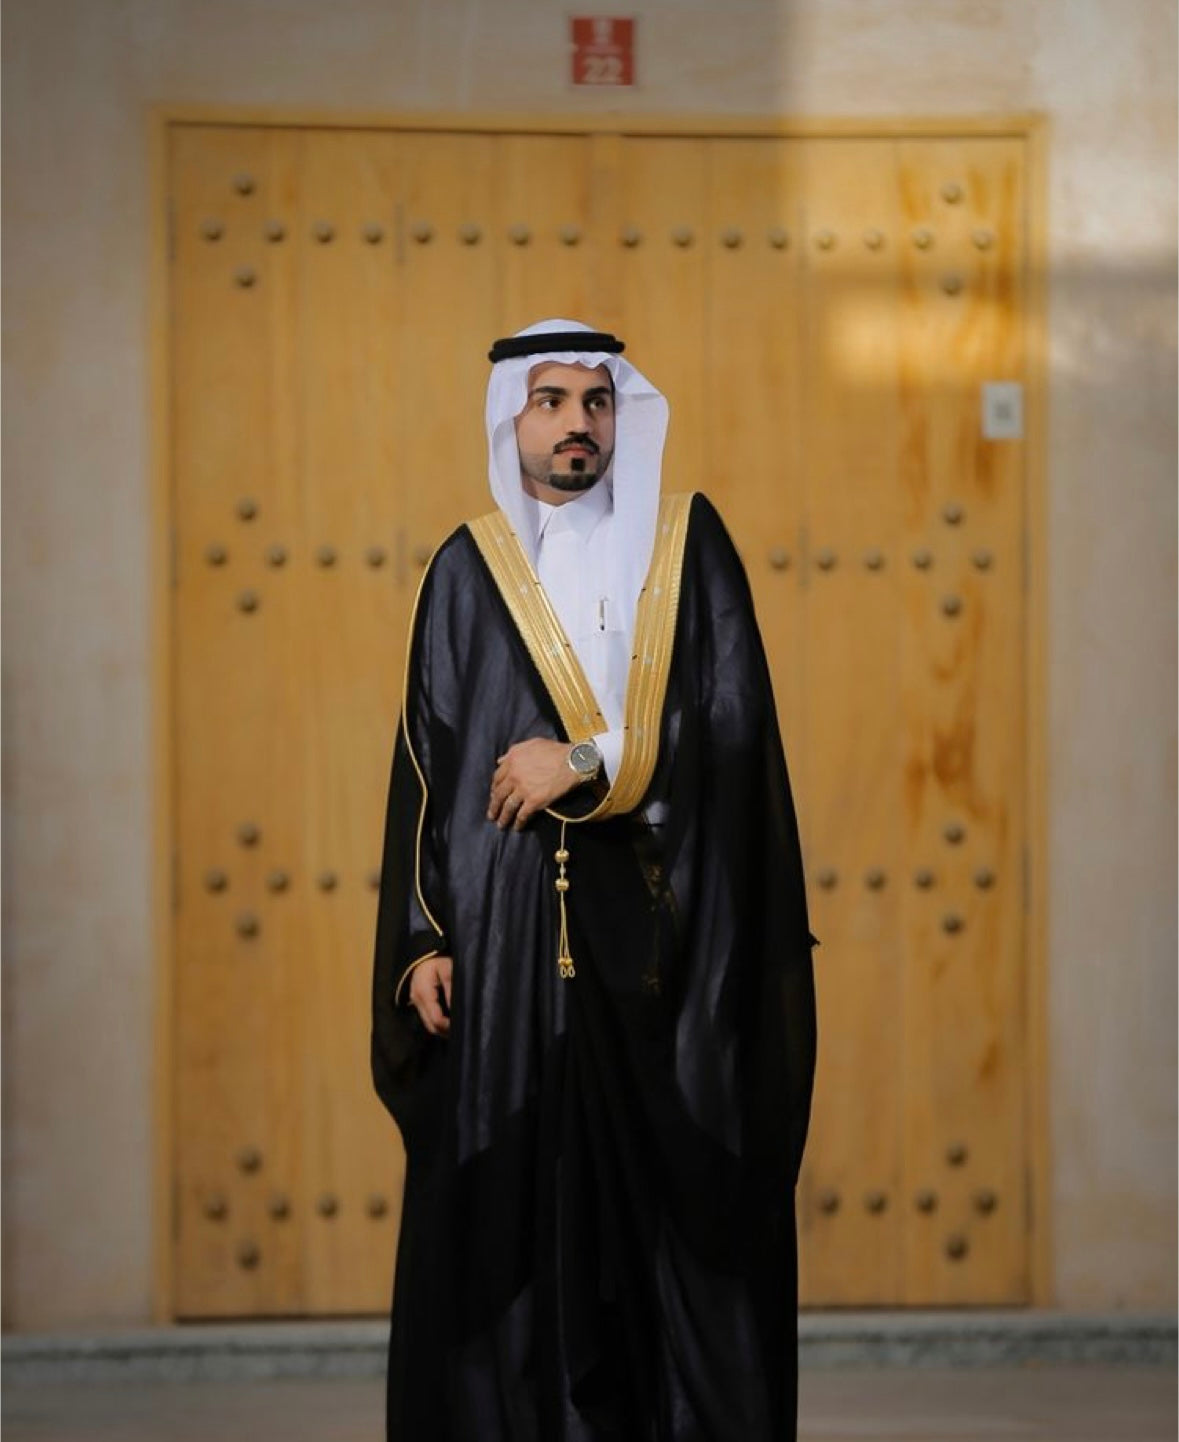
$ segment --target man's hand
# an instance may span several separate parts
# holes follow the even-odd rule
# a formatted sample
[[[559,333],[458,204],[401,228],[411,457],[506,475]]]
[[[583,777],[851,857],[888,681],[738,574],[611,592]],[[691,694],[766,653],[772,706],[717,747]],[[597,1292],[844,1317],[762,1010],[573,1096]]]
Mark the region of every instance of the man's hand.
[[[571,768],[568,760],[570,748],[567,743],[538,737],[514,744],[499,760],[492,779],[488,817],[502,829],[512,826],[519,832],[533,815],[576,787],[582,779]]]
[[[447,1012],[450,1005],[453,964],[451,957],[438,955],[421,961],[415,968],[410,980],[409,997],[427,1031],[434,1036],[445,1037],[449,1034],[450,1022],[442,1003],[444,999]]]

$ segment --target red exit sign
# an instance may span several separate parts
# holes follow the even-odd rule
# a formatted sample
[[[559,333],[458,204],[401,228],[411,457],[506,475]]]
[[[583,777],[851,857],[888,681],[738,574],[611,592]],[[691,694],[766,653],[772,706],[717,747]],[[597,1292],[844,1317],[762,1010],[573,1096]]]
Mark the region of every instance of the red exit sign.
[[[572,81],[574,85],[609,86],[634,86],[634,42],[635,20],[631,18],[607,17],[575,17],[571,19],[572,39]]]

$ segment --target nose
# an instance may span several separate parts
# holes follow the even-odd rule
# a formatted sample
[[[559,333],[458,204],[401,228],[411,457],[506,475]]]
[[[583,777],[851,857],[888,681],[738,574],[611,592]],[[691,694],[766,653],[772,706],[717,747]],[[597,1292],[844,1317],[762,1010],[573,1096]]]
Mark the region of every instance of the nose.
[[[587,409],[581,397],[571,397],[568,418],[568,428],[570,432],[584,432],[591,429],[592,415]]]

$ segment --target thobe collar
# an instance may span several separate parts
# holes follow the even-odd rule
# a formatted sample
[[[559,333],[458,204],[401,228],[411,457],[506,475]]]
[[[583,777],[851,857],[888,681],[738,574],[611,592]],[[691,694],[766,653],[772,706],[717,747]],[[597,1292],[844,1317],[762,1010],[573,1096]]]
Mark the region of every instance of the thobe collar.
[[[598,482],[588,491],[560,505],[552,505],[536,499],[537,515],[537,543],[546,535],[568,530],[575,532],[583,542],[587,541],[602,519],[613,510],[612,488],[607,480]]]

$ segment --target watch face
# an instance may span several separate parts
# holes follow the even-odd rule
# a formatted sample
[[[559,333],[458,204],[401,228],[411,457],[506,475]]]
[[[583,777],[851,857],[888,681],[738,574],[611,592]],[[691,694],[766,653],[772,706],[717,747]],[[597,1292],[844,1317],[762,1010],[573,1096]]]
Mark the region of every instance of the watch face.
[[[574,745],[570,753],[570,763],[574,770],[582,775],[589,776],[597,772],[601,763],[600,753],[596,745],[591,742],[583,742]]]

